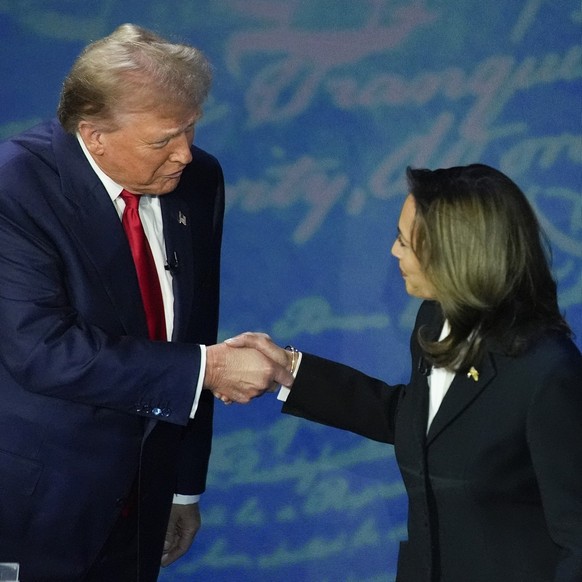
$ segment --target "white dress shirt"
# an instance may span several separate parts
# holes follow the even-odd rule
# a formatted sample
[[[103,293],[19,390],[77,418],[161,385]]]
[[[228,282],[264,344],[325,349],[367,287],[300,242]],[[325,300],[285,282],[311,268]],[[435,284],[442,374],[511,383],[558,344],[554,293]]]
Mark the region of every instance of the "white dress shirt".
[[[428,378],[429,390],[429,407],[427,425],[427,433],[434,418],[455,376],[454,372],[446,368],[438,368],[433,366],[430,374]],[[450,333],[450,327],[447,320],[445,320],[439,339],[439,341],[445,338]]]

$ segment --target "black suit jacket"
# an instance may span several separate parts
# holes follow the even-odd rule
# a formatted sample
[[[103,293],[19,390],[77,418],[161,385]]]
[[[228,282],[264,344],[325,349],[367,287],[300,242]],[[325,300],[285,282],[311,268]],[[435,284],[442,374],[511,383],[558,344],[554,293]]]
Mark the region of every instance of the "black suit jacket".
[[[180,259],[174,275],[175,316],[172,342],[149,342],[136,274],[125,234],[108,194],[87,161],[75,137],[65,133],[57,122],[45,123],[0,146],[0,390],[3,405],[0,409],[0,561],[20,561],[22,580],[78,580],[97,556],[139,472],[142,556],[158,567],[172,493],[195,494],[204,491],[211,439],[213,400],[209,391],[204,391],[194,420],[189,419],[201,362],[200,345],[217,342],[220,253],[224,199],[222,169],[213,157],[193,146],[193,160],[187,167],[176,190],[160,198],[168,256]]]
[[[306,354],[283,411],[393,444],[409,499],[408,541],[401,544],[397,581],[402,582],[539,582],[543,581],[578,582],[582,579],[582,356],[574,344],[562,335],[546,335],[520,357],[508,357],[492,345],[482,362],[475,363],[479,380],[457,373],[426,435],[428,407],[427,367],[415,337],[421,325],[436,339],[444,322],[436,303],[425,302],[421,307],[411,341],[412,373],[409,385],[391,386],[346,366]]]

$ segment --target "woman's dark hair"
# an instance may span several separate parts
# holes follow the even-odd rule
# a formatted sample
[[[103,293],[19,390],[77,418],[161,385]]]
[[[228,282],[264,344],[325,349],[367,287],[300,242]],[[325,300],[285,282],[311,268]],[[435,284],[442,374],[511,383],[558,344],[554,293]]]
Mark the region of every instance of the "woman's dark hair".
[[[434,287],[435,295],[450,326],[450,334],[440,342],[429,341],[420,334],[421,345],[434,365],[456,369],[464,369],[478,362],[487,339],[494,339],[509,355],[518,355],[539,334],[547,330],[555,330],[571,335],[570,328],[558,310],[557,288],[549,267],[549,247],[533,210],[520,188],[502,172],[481,163],[468,166],[434,170],[407,168],[409,190],[415,200],[416,210],[413,226],[414,250],[427,277]]]

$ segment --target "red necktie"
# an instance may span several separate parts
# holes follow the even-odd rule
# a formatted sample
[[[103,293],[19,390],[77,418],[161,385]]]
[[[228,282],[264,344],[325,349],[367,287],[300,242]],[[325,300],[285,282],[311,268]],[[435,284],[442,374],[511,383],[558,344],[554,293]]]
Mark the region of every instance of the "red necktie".
[[[122,218],[122,224],[128,239],[136,269],[140,289],[145,312],[150,340],[166,340],[166,331],[164,311],[161,289],[152,253],[145,234],[138,210],[140,196],[124,190],[120,193],[126,205]]]

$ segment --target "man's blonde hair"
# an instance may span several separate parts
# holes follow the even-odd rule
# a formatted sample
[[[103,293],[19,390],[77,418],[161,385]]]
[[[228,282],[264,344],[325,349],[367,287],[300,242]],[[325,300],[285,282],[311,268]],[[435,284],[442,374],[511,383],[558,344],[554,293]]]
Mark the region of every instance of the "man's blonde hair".
[[[131,24],[124,24],[116,29],[112,34],[87,46],[78,58],[64,81],[58,108],[58,117],[65,130],[71,133],[76,133],[80,120],[89,120],[114,129],[119,115],[128,110],[142,110],[162,104],[200,111],[210,89],[212,78],[211,65],[201,51],[188,45],[172,43],[150,31]]]

